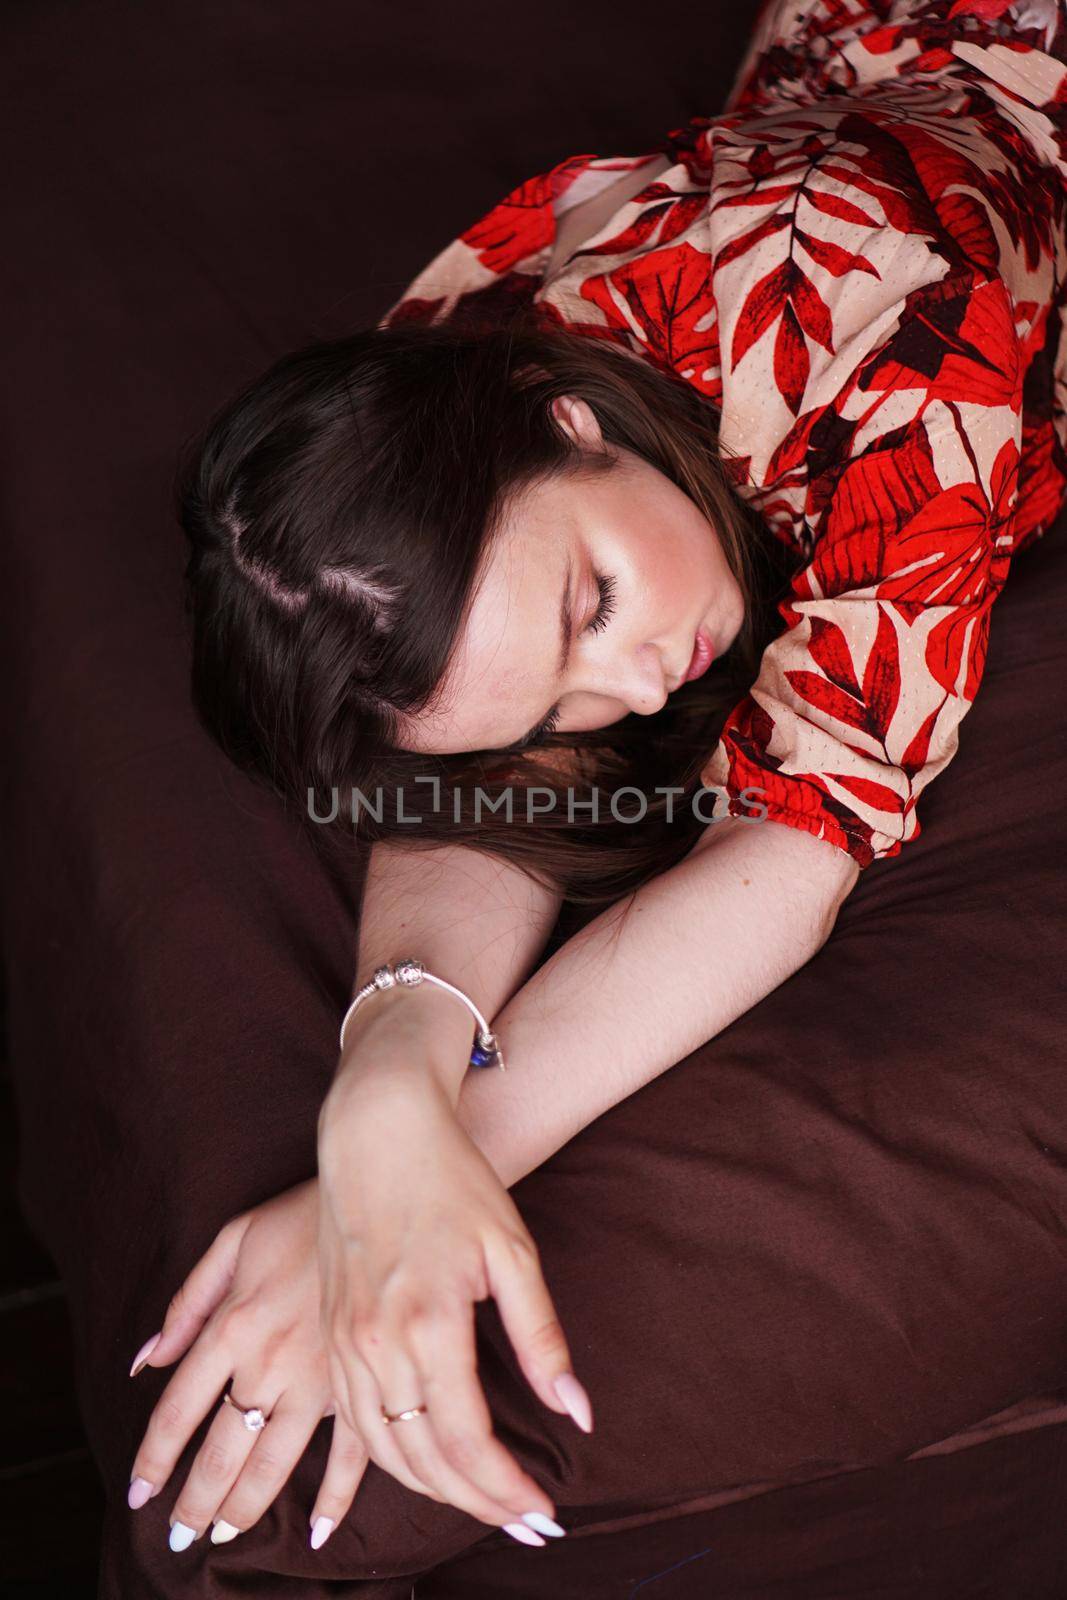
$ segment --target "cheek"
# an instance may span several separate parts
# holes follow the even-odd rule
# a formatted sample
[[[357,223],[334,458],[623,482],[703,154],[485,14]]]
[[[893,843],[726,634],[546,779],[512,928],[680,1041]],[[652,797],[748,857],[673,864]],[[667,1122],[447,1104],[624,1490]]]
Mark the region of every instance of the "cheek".
[[[710,567],[707,549],[694,548],[689,541],[679,541],[669,550],[661,550],[658,556],[644,556],[640,570],[641,604],[649,619],[671,618],[691,612],[696,594],[706,591],[715,578],[715,569]]]
[[[690,608],[700,592],[705,594],[723,589],[724,585],[733,585],[733,578],[720,540],[712,527],[692,507],[692,516],[688,518],[674,546],[673,559],[664,564],[669,568],[671,582],[675,592],[681,594]]]
[[[698,547],[685,549],[673,560],[664,560],[649,575],[650,606],[655,595],[658,616],[678,624],[698,621],[698,611],[719,604],[726,584],[732,584],[733,580],[714,550],[710,550],[705,542]]]

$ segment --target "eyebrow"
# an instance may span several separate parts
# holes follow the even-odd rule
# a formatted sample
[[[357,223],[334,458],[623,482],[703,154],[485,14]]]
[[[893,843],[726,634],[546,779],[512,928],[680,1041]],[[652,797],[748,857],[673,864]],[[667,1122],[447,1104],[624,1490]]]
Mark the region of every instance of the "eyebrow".
[[[571,655],[573,628],[573,615],[570,596],[573,567],[572,559],[568,559],[560,601],[559,618],[559,652],[556,669],[557,677],[561,677],[566,670]],[[543,724],[559,710],[558,701],[527,732],[517,743],[520,748],[530,743],[537,735]]]

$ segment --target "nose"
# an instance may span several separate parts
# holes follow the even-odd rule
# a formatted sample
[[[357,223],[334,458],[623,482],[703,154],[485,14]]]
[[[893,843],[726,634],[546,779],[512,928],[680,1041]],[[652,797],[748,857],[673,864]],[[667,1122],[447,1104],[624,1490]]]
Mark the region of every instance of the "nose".
[[[623,663],[622,679],[618,688],[618,696],[635,714],[652,715],[662,709],[669,695],[669,676],[664,668],[662,654],[657,646],[650,644],[643,646]]]

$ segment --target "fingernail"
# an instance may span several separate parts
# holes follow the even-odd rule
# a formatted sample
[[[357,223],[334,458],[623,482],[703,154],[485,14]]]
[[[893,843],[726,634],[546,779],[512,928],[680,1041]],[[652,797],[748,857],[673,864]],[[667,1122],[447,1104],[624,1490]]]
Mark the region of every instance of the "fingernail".
[[[145,1342],[135,1357],[129,1373],[130,1377],[136,1376],[145,1364],[162,1335],[162,1330]]]
[[[543,1546],[545,1541],[522,1522],[502,1525],[504,1531],[520,1542],[530,1545]]]
[[[172,1551],[180,1552],[188,1548],[197,1537],[195,1530],[177,1521],[171,1527],[169,1537],[169,1546]]]
[[[593,1424],[591,1404],[585,1389],[572,1373],[563,1373],[555,1380],[554,1389],[558,1397],[576,1424],[587,1433],[593,1432]]]
[[[210,1537],[212,1543],[217,1544],[228,1542],[237,1536],[242,1530],[230,1524],[224,1520],[220,1519],[214,1523]]]
[[[140,1477],[135,1477],[130,1484],[127,1496],[129,1508],[136,1510],[142,1508],[153,1495],[155,1491],[153,1485],[148,1481]]]
[[[334,1520],[324,1516],[319,1516],[313,1523],[310,1538],[310,1545],[312,1549],[319,1549],[326,1541],[335,1526]]]
[[[538,1511],[522,1514],[522,1521],[540,1533],[556,1537],[565,1536],[565,1530],[545,1514]]]

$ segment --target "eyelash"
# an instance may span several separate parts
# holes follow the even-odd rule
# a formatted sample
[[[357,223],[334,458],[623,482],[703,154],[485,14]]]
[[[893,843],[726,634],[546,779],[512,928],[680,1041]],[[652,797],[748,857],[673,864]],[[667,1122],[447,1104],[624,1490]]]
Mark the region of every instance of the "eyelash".
[[[603,629],[614,612],[616,587],[614,578],[597,572],[596,579],[600,595],[600,602],[595,615],[588,626],[592,631],[596,632]]]
[[[614,613],[615,607],[616,583],[614,577],[597,572],[595,575],[600,597],[596,613],[587,626],[587,631],[597,632],[602,631]],[[529,742],[532,745],[547,737],[557,730],[560,712],[555,708],[537,730]]]

